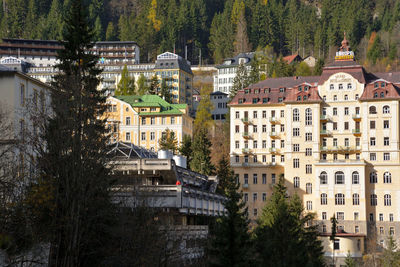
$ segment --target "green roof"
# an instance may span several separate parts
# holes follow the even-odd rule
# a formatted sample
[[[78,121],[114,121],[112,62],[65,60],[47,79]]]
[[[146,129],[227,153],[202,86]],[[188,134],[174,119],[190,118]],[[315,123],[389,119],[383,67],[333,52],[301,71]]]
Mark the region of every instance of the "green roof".
[[[178,109],[186,109],[187,104],[171,104],[166,101],[157,95],[145,95],[139,96],[125,95],[120,96],[114,96],[115,98],[125,102],[129,104],[133,107],[160,107],[161,112],[139,112],[140,115],[179,115],[184,114]]]

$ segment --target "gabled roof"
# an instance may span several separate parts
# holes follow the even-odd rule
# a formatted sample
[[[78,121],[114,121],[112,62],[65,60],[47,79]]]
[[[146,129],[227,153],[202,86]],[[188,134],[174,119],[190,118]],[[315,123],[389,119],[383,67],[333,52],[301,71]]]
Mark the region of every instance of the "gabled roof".
[[[155,69],[180,69],[190,74],[193,74],[189,62],[178,55],[170,52],[166,52],[157,56],[157,59],[155,63]]]
[[[361,97],[360,98],[361,101],[370,100],[381,100],[396,99],[400,99],[400,91],[398,87],[392,83],[387,83],[383,81],[377,81],[368,84],[365,86],[364,91]],[[377,86],[374,85],[377,84]]]
[[[160,107],[160,112],[139,112],[140,115],[181,115],[184,113],[179,109],[186,109],[188,104],[171,104],[166,101],[157,95],[146,95],[138,96],[126,95],[124,96],[113,96],[117,99],[127,103],[133,107]]]
[[[219,65],[216,66],[217,69],[222,68],[227,68],[237,66],[239,65],[239,60],[240,58],[244,58],[248,59],[248,62],[244,64],[247,65],[249,65],[250,64],[252,59],[253,59],[256,52],[250,52],[246,53],[241,53],[232,58],[225,58],[223,64]],[[228,61],[231,62],[228,64],[224,63]]]
[[[301,61],[302,59],[298,54],[294,54],[292,55],[288,55],[290,56],[283,57],[283,60],[287,62],[289,64],[290,64],[294,61]]]

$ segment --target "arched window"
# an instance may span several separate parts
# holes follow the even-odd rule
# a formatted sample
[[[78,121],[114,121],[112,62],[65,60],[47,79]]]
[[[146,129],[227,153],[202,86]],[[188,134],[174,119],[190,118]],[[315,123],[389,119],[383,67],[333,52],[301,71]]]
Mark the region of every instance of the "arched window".
[[[352,173],[352,184],[359,184],[359,173],[356,171]]]
[[[370,106],[369,109],[369,114],[377,114],[376,109],[376,107],[374,106]]]
[[[373,183],[377,183],[377,176],[376,172],[371,172],[370,175],[370,183],[372,184]]]
[[[389,172],[385,172],[383,178],[384,178],[383,182],[386,183],[390,183],[392,182],[391,177],[391,173]]]
[[[359,205],[359,194],[358,193],[355,193],[352,195],[353,205]]]
[[[384,206],[391,206],[391,195],[389,194],[385,194],[384,197]]]
[[[294,176],[293,181],[294,188],[298,188],[300,185],[300,178],[299,177],[295,177]]]
[[[334,89],[334,85],[332,84],[330,84],[330,90],[333,90]]]
[[[305,111],[305,120],[306,120],[305,124],[308,125],[312,125],[312,112],[311,108],[307,108]]]
[[[383,106],[383,114],[389,114],[390,112],[390,107],[388,105],[384,105],[386,106]]]
[[[352,84],[350,83],[347,84],[347,89],[352,89]]]
[[[344,194],[340,193],[336,194],[335,195],[335,205],[345,205],[345,199]]]
[[[306,186],[306,193],[308,194],[312,194],[312,183],[307,183]]]
[[[335,184],[344,184],[345,182],[345,180],[344,173],[340,171],[338,172],[336,172],[335,175]]]
[[[340,90],[343,89],[343,84],[339,84],[339,88]]]
[[[322,193],[321,196],[321,205],[327,205],[327,194],[326,193]]]
[[[375,194],[371,194],[370,199],[371,197],[371,206],[377,206],[377,195]]]
[[[300,121],[299,110],[300,109],[295,108],[293,111],[293,121]]]
[[[321,172],[320,177],[320,184],[327,184],[327,180],[328,176],[327,178],[327,173],[325,172]]]

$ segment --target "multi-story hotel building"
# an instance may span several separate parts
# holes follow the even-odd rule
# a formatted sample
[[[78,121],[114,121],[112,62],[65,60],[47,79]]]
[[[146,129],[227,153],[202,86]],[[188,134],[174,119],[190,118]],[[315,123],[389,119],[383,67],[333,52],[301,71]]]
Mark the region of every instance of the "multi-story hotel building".
[[[273,186],[283,174],[289,194],[297,194],[302,198],[306,211],[315,212],[325,250],[325,256],[332,257],[333,254],[341,260],[350,252],[352,257],[361,257],[363,253],[369,253],[372,245],[383,246],[388,235],[393,235],[398,240],[400,236],[400,182],[397,178],[400,174],[399,142],[400,138],[399,120],[400,116],[400,73],[369,73],[354,60],[354,55],[345,39],[333,63],[324,67],[322,76],[273,78],[262,81],[240,91],[230,103],[231,139],[231,164],[240,182],[249,210],[250,216],[253,220],[261,213],[266,200],[271,196]],[[338,233],[334,243],[329,240],[331,229],[330,218],[334,215],[338,221]]]
[[[144,95],[142,96],[120,96],[110,97],[106,100],[109,107],[105,115],[107,118],[107,122],[112,128],[112,142],[123,141],[142,147],[152,151],[157,151],[159,147],[159,141],[163,133],[167,129],[174,131],[179,146],[185,134],[186,135],[192,136],[192,129],[193,119],[188,115],[189,110],[187,104],[170,104],[158,96],[154,95]]]

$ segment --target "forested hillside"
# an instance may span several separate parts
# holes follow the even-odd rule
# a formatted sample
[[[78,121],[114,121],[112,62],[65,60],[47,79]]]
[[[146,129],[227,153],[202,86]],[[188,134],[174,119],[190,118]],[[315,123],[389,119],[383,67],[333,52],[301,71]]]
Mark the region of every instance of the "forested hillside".
[[[298,52],[302,56],[313,55],[318,58],[330,58],[342,39],[344,30],[357,58],[365,64],[388,68],[395,66],[400,42],[400,1],[391,0],[220,0],[85,0],[89,7],[88,15],[93,26],[98,40],[133,40],[138,42],[141,47],[142,62],[153,60],[157,53],[169,50],[183,55],[187,45],[188,58],[194,64],[198,63],[200,55],[204,63],[220,63],[223,58],[231,56],[238,52],[260,49],[267,47],[272,48],[276,55],[286,55]],[[62,26],[62,17],[69,6],[70,0],[0,0],[2,7],[0,15],[1,19],[1,37],[47,39],[59,39]]]

